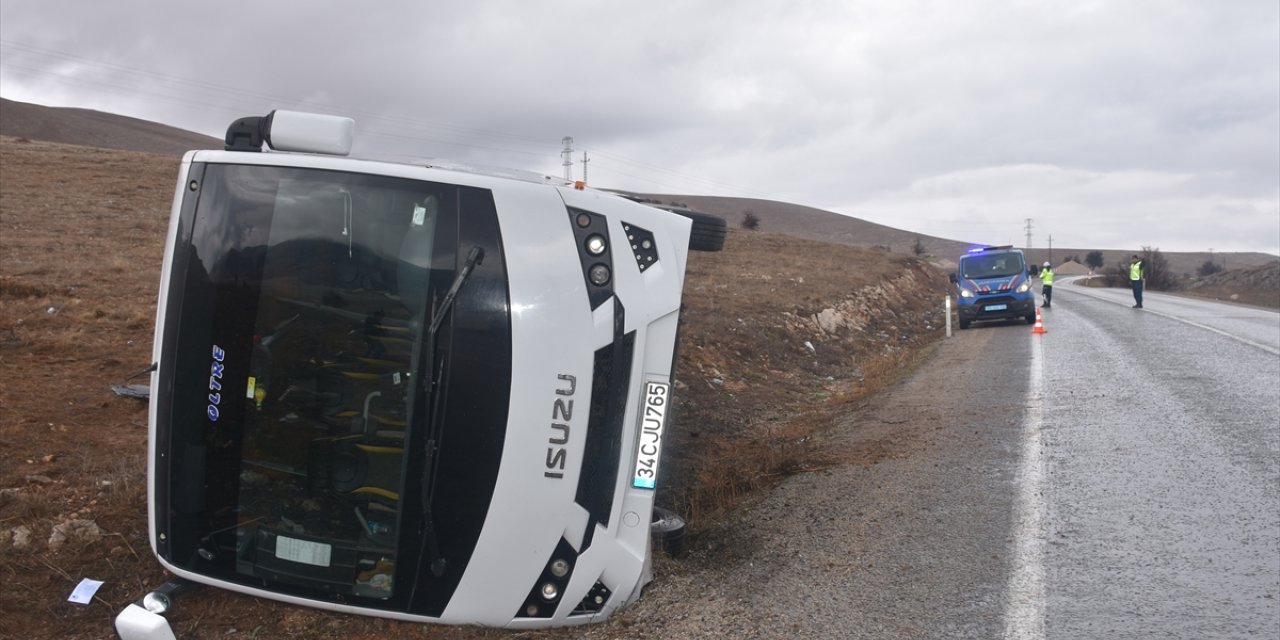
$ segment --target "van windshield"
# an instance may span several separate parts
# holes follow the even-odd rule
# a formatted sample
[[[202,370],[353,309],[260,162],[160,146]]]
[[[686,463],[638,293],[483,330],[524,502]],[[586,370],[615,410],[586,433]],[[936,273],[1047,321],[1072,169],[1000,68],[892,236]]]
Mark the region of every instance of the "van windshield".
[[[977,254],[964,257],[961,262],[961,273],[963,278],[967,279],[1000,278],[1017,275],[1024,271],[1022,256],[1016,253],[998,253],[994,254]]]
[[[388,177],[304,169],[211,164],[203,167],[194,213],[184,216],[171,285],[165,349],[172,353],[172,401],[162,405],[158,428],[168,430],[168,509],[173,561],[246,584],[278,583],[283,591],[342,600],[366,599],[388,608],[410,608],[408,589],[418,580],[424,509],[440,490],[451,493],[438,510],[448,517],[438,549],[459,569],[473,548],[492,489],[504,430],[510,351],[504,267],[491,193],[478,189]],[[471,247],[480,247],[487,257],[443,316],[437,350],[423,349],[425,327]],[[448,411],[469,411],[468,439],[456,436],[438,452],[441,457],[461,454],[463,470],[435,462],[420,442],[428,420],[452,423]],[[444,377],[439,393],[445,393],[452,362],[464,358],[470,366],[453,378],[486,380],[487,384],[463,387],[467,397],[432,403],[426,399],[432,374]],[[448,478],[435,484],[422,476],[424,467]],[[423,593],[446,593],[439,584]]]

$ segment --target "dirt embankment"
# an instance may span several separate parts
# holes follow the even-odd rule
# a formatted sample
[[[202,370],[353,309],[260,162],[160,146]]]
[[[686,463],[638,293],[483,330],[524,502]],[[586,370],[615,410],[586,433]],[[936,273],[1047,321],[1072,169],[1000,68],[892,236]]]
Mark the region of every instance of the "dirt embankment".
[[[1225,300],[1272,308],[1280,308],[1280,260],[1270,264],[1253,267],[1223,271],[1192,281],[1183,293],[1196,296],[1218,300]]]
[[[812,435],[830,422],[831,412],[892,380],[917,349],[942,335],[946,277],[926,262],[907,255],[750,232],[732,231],[723,254],[692,254],[686,285],[683,335],[677,372],[680,403],[672,443],[673,454],[666,464],[665,495],[677,509],[688,514],[694,528],[735,504],[737,497],[795,471],[826,464],[825,453],[816,448]]]
[[[0,452],[0,619],[12,637],[100,638],[109,636],[113,615],[166,577],[148,549],[146,514],[146,404],[113,395],[108,388],[149,365],[156,292],[177,162],[176,158],[0,138]],[[660,483],[660,500],[691,517],[693,546],[749,494],[791,473],[833,463],[814,442],[845,405],[893,380],[919,349],[941,337],[946,276],[913,256],[734,229],[723,253],[690,255],[677,377],[678,403]],[[180,637],[340,637],[350,640],[393,637],[511,637],[500,632],[452,629],[325,613],[214,590],[182,602],[173,619]],[[76,584],[84,577],[106,581],[92,603],[83,607],[65,601]],[[660,564],[657,578],[679,567],[678,560]]]

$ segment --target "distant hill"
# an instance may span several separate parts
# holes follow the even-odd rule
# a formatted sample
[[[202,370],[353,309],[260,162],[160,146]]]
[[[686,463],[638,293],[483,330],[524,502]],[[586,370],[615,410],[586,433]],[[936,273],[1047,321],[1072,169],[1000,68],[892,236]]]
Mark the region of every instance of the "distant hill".
[[[149,121],[86,109],[51,107],[0,98],[0,135],[93,147],[173,155],[180,155],[189,149],[223,148],[223,140]]]
[[[758,220],[757,230],[796,236],[854,246],[884,247],[894,252],[912,252],[918,239],[925,254],[952,260],[974,244],[967,242],[914,233],[821,209],[778,201],[744,198],[688,195],[638,194],[630,195],[659,201],[668,204],[684,204],[693,210],[713,214],[724,218],[730,227],[741,227],[749,212]]]
[[[648,198],[667,204],[684,204],[695,210],[724,217],[731,227],[739,228],[749,213],[758,218],[758,230],[854,246],[881,247],[897,253],[912,252],[919,243],[925,255],[931,256],[942,264],[953,261],[974,243],[910,232],[812,207],[769,200],[710,196],[630,193],[634,196]],[[86,109],[50,107],[0,98],[0,135],[85,146],[171,155],[179,155],[189,149],[222,148],[223,140],[149,121]],[[1258,266],[1275,261],[1277,256],[1259,253],[1166,253],[1170,268],[1176,273],[1192,275],[1210,258],[1229,269]],[[1056,264],[1071,256],[1078,256],[1081,262],[1090,249],[1054,248],[1052,257],[1046,249],[1027,249],[1028,259],[1035,264],[1051,259]],[[1103,250],[1105,269],[1119,264],[1141,247],[1128,250]]]
[[[942,263],[951,262],[975,244],[906,231],[825,210],[783,202],[757,199],[688,195],[628,193],[632,196],[654,200],[666,204],[685,204],[691,209],[724,217],[731,227],[739,228],[749,212],[759,220],[759,230],[833,242],[854,246],[886,247],[893,252],[912,252],[918,239],[926,254]],[[1173,273],[1192,275],[1208,260],[1231,269],[1264,265],[1277,261],[1277,256],[1255,252],[1241,253],[1163,252]],[[1051,254],[1047,248],[1024,249],[1029,263],[1038,264],[1048,261],[1058,264],[1071,257],[1077,257],[1081,264],[1092,249],[1054,247]],[[1130,249],[1103,249],[1104,270],[1126,262],[1130,255],[1141,252],[1141,246]]]

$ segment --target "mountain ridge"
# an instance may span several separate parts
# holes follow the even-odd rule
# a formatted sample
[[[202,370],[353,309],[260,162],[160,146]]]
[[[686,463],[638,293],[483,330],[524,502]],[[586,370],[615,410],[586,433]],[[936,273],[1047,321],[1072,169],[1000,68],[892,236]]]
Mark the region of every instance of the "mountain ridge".
[[[0,98],[0,135],[92,147],[178,156],[191,149],[210,148],[221,149],[224,141],[213,137],[146,120],[88,109],[61,107],[52,107]]]
[[[658,201],[665,204],[683,204],[694,210],[723,217],[730,226],[743,227],[749,213],[756,217],[758,230],[851,246],[874,247],[897,253],[919,253],[942,265],[955,262],[973,243],[903,230],[818,208],[773,200],[701,195],[659,194],[602,189]],[[0,98],[0,135],[92,147],[171,155],[180,155],[189,149],[222,148],[223,141],[209,136],[146,120],[87,109],[45,106]],[[1170,267],[1175,273],[1190,275],[1209,260],[1225,263],[1229,268],[1252,267],[1276,261],[1280,257],[1256,252],[1193,252],[1187,253],[1165,252]],[[1070,256],[1084,257],[1091,249],[1085,248],[1023,249],[1032,264],[1048,261],[1058,264]],[[1141,251],[1136,247],[1132,249],[1103,249],[1104,268],[1123,263],[1131,254]]]

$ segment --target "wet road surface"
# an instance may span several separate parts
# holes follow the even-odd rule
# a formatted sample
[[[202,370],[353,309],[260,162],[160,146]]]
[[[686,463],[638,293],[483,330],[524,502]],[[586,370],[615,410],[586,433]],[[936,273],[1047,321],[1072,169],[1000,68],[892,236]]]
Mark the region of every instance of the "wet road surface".
[[[1260,348],[1264,351],[1280,355],[1280,315],[1274,311],[1229,303],[1223,303],[1148,291],[1144,293],[1144,312],[1209,331],[1234,340]],[[1055,292],[1065,289],[1070,297],[1082,296],[1123,306],[1131,306],[1133,302],[1132,293],[1126,289],[1099,289],[1074,286],[1071,282],[1083,280],[1080,276],[1061,279],[1061,287],[1055,287]]]
[[[1063,285],[1055,288],[1055,306],[1043,313],[1047,331],[1033,350],[1032,368],[1040,371],[1042,501],[1040,508],[1045,603],[1043,638],[1280,638],[1280,356],[1280,316],[1274,312],[1147,294],[1142,310],[1131,309],[1132,298]]]

